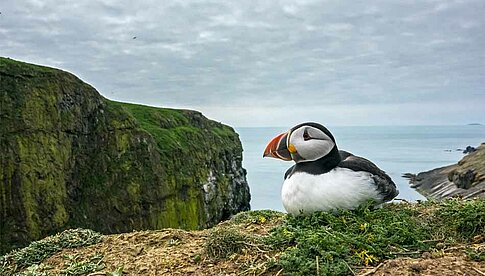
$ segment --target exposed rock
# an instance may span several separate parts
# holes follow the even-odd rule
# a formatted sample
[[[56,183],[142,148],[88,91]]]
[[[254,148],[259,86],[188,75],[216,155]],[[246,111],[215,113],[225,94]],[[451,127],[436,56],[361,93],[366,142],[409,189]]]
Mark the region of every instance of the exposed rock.
[[[476,197],[481,198],[485,198],[485,145],[483,142],[476,150],[468,154],[461,160],[457,164],[435,169],[425,172],[418,173],[417,175],[409,174],[402,175],[410,180],[410,185],[426,197],[432,199],[440,199],[459,196],[465,198],[471,198]]]
[[[92,87],[71,74],[55,69],[28,64],[0,57],[0,253],[67,228],[84,227],[105,233],[128,232],[133,230],[178,227],[189,229],[197,229],[211,226],[242,210],[248,210],[250,197],[245,171],[242,167],[242,147],[238,136],[231,127],[206,119],[200,112],[158,108],[114,102],[104,98]]]
[[[476,151],[476,148],[471,146],[467,146],[463,151],[464,154],[466,154]]]

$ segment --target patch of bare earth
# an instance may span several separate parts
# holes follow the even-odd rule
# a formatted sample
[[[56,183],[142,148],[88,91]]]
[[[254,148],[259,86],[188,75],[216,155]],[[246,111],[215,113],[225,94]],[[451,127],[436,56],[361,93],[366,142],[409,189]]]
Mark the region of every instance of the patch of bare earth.
[[[251,246],[239,253],[222,260],[213,260],[207,257],[204,251],[204,244],[207,238],[209,230],[195,231],[187,231],[175,229],[167,229],[156,231],[145,231],[114,235],[110,235],[102,242],[88,247],[63,250],[42,262],[54,268],[50,272],[54,275],[58,274],[66,265],[66,256],[80,256],[80,260],[97,253],[103,255],[104,269],[88,275],[100,275],[113,271],[122,266],[124,275],[275,275],[284,275],[284,271],[275,270],[267,272],[265,265],[267,261],[278,257],[278,253],[266,251],[255,245]],[[403,257],[385,261],[376,267],[367,267],[353,268],[360,276],[374,275],[485,275],[485,262],[478,262],[470,260],[464,252],[463,247],[450,250],[444,250],[433,253],[426,252],[419,258]],[[258,235],[266,235],[273,225],[260,225],[248,224],[238,226],[242,232]],[[224,227],[223,223],[220,227]]]
[[[48,271],[56,276],[67,264],[67,256],[79,256],[77,260],[82,261],[95,254],[103,254],[103,269],[89,275],[104,275],[108,272],[112,272],[123,266],[123,275],[252,275],[271,275],[276,273],[266,270],[265,265],[268,260],[275,257],[276,253],[267,251],[249,243],[240,253],[232,255],[225,259],[215,260],[208,257],[204,250],[204,245],[210,230],[192,231],[187,231],[176,229],[166,229],[154,231],[143,231],[121,234],[109,235],[100,243],[86,247],[62,250],[42,262],[52,268]],[[235,225],[241,232],[253,235],[266,235],[275,226],[276,222],[267,221],[267,223],[256,224],[252,223]],[[229,227],[230,223],[222,223],[218,227]]]
[[[384,261],[376,267],[362,269],[358,275],[364,276],[367,275],[398,275],[400,276],[409,275],[477,275],[481,276],[485,275],[485,262],[472,261],[465,253],[463,248],[455,248],[457,249],[439,251],[432,253],[426,252],[419,258],[415,258],[403,257]]]

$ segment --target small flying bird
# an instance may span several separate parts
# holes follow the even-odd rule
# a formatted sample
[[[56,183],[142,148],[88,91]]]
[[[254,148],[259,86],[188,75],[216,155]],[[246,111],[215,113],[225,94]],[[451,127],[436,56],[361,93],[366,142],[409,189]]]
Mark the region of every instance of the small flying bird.
[[[138,36],[133,36],[132,40],[133,39],[136,39],[137,37]]]
[[[394,182],[387,174],[370,161],[364,158],[356,156],[346,151],[338,150],[335,139],[328,129],[317,123],[310,122],[300,124],[281,134],[272,139],[264,150],[263,157],[271,157],[287,161],[293,160],[296,164],[287,170],[285,174],[281,194],[283,204],[287,212],[294,215],[307,214],[317,211],[327,211],[339,209],[353,209],[369,201],[373,201],[377,205],[391,200],[396,197],[399,193]]]

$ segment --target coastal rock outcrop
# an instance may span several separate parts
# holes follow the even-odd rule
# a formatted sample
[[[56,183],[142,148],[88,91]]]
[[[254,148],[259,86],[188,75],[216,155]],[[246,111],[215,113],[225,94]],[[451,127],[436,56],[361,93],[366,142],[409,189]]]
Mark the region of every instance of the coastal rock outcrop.
[[[456,164],[443,167],[420,173],[416,175],[406,174],[405,177],[409,178],[411,187],[415,189],[429,199],[441,199],[450,197],[477,198],[485,198],[485,143],[483,143],[473,151],[472,151]]]
[[[71,74],[60,70],[25,63],[0,57],[0,253],[68,228],[84,227],[105,233],[128,232],[134,230],[173,227],[192,229],[209,227],[237,212],[249,209],[250,196],[245,171],[242,166],[242,148],[238,135],[232,128],[204,117],[201,112],[150,107],[116,102],[105,99],[92,87]]]

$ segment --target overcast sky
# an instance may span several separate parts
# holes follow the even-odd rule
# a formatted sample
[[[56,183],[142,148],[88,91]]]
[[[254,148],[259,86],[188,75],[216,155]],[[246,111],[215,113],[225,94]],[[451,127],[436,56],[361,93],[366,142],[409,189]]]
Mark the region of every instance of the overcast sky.
[[[315,121],[328,125],[450,124],[485,123],[485,0],[440,1],[436,0],[368,1],[211,1],[207,0],[191,1],[48,0],[13,0],[0,3],[0,56],[56,67],[73,73],[96,88],[101,94],[110,99],[156,106],[196,109],[213,119],[235,126],[290,126],[303,121]]]

